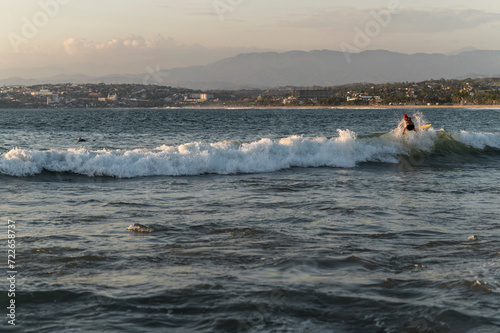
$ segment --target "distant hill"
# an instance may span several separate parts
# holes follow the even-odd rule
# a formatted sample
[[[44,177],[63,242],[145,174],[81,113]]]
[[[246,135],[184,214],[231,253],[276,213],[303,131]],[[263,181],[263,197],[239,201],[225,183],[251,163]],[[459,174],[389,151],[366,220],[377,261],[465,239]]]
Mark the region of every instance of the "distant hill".
[[[148,83],[183,87],[195,89],[220,89],[265,88],[280,86],[333,86],[364,81],[375,83],[417,81],[432,79],[457,79],[496,76],[500,76],[500,51],[491,51],[473,50],[451,55],[422,53],[409,55],[381,50],[367,51],[347,56],[341,52],[326,50],[306,51],[247,53],[224,59],[208,65],[172,69],[155,73],[146,73],[142,75],[117,75],[94,78],[81,75],[76,76],[68,75],[51,77],[46,79],[30,80],[15,78],[0,81],[1,85],[23,84],[56,83],[70,82],[77,83]]]

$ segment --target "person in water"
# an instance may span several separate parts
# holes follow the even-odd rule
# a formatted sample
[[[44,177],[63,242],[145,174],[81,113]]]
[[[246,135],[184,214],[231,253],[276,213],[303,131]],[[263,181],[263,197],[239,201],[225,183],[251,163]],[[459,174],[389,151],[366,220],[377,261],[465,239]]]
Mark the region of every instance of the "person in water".
[[[87,140],[80,138],[78,138],[78,142],[86,142]]]
[[[405,133],[407,131],[413,131],[415,130],[415,126],[413,122],[410,117],[409,118],[407,114],[404,114],[405,127],[404,128],[403,133]]]

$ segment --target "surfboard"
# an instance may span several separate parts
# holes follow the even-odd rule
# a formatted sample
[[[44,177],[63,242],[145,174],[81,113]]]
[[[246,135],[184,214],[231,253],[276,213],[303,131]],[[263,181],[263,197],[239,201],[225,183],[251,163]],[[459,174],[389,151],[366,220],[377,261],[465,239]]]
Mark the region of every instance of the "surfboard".
[[[432,124],[425,124],[427,125],[420,126],[420,130],[424,131],[428,130],[431,125]]]

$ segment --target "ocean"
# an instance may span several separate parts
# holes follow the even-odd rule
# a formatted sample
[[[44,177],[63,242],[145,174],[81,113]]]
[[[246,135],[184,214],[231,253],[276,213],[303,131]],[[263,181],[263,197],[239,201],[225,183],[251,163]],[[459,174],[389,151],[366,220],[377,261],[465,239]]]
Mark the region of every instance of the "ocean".
[[[3,286],[0,298],[3,310],[1,332],[287,332],[406,332],[499,333],[500,325],[500,109],[437,108],[433,109],[233,109],[142,109],[0,110],[0,165]],[[397,128],[406,112],[420,125],[432,123],[430,130],[402,134]]]

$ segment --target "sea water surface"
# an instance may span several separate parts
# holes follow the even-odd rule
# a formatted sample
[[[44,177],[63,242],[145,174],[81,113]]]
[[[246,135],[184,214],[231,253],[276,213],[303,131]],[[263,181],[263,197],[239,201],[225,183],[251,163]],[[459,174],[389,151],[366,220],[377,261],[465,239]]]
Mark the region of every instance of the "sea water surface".
[[[0,332],[437,332],[500,333],[500,109],[190,109],[84,110],[0,110],[0,182],[4,289],[0,294],[3,311]],[[16,223],[16,327],[8,325],[7,237],[8,219]],[[433,123],[428,131],[403,135],[395,129],[406,112],[420,125]],[[140,232],[126,229],[138,223]]]

